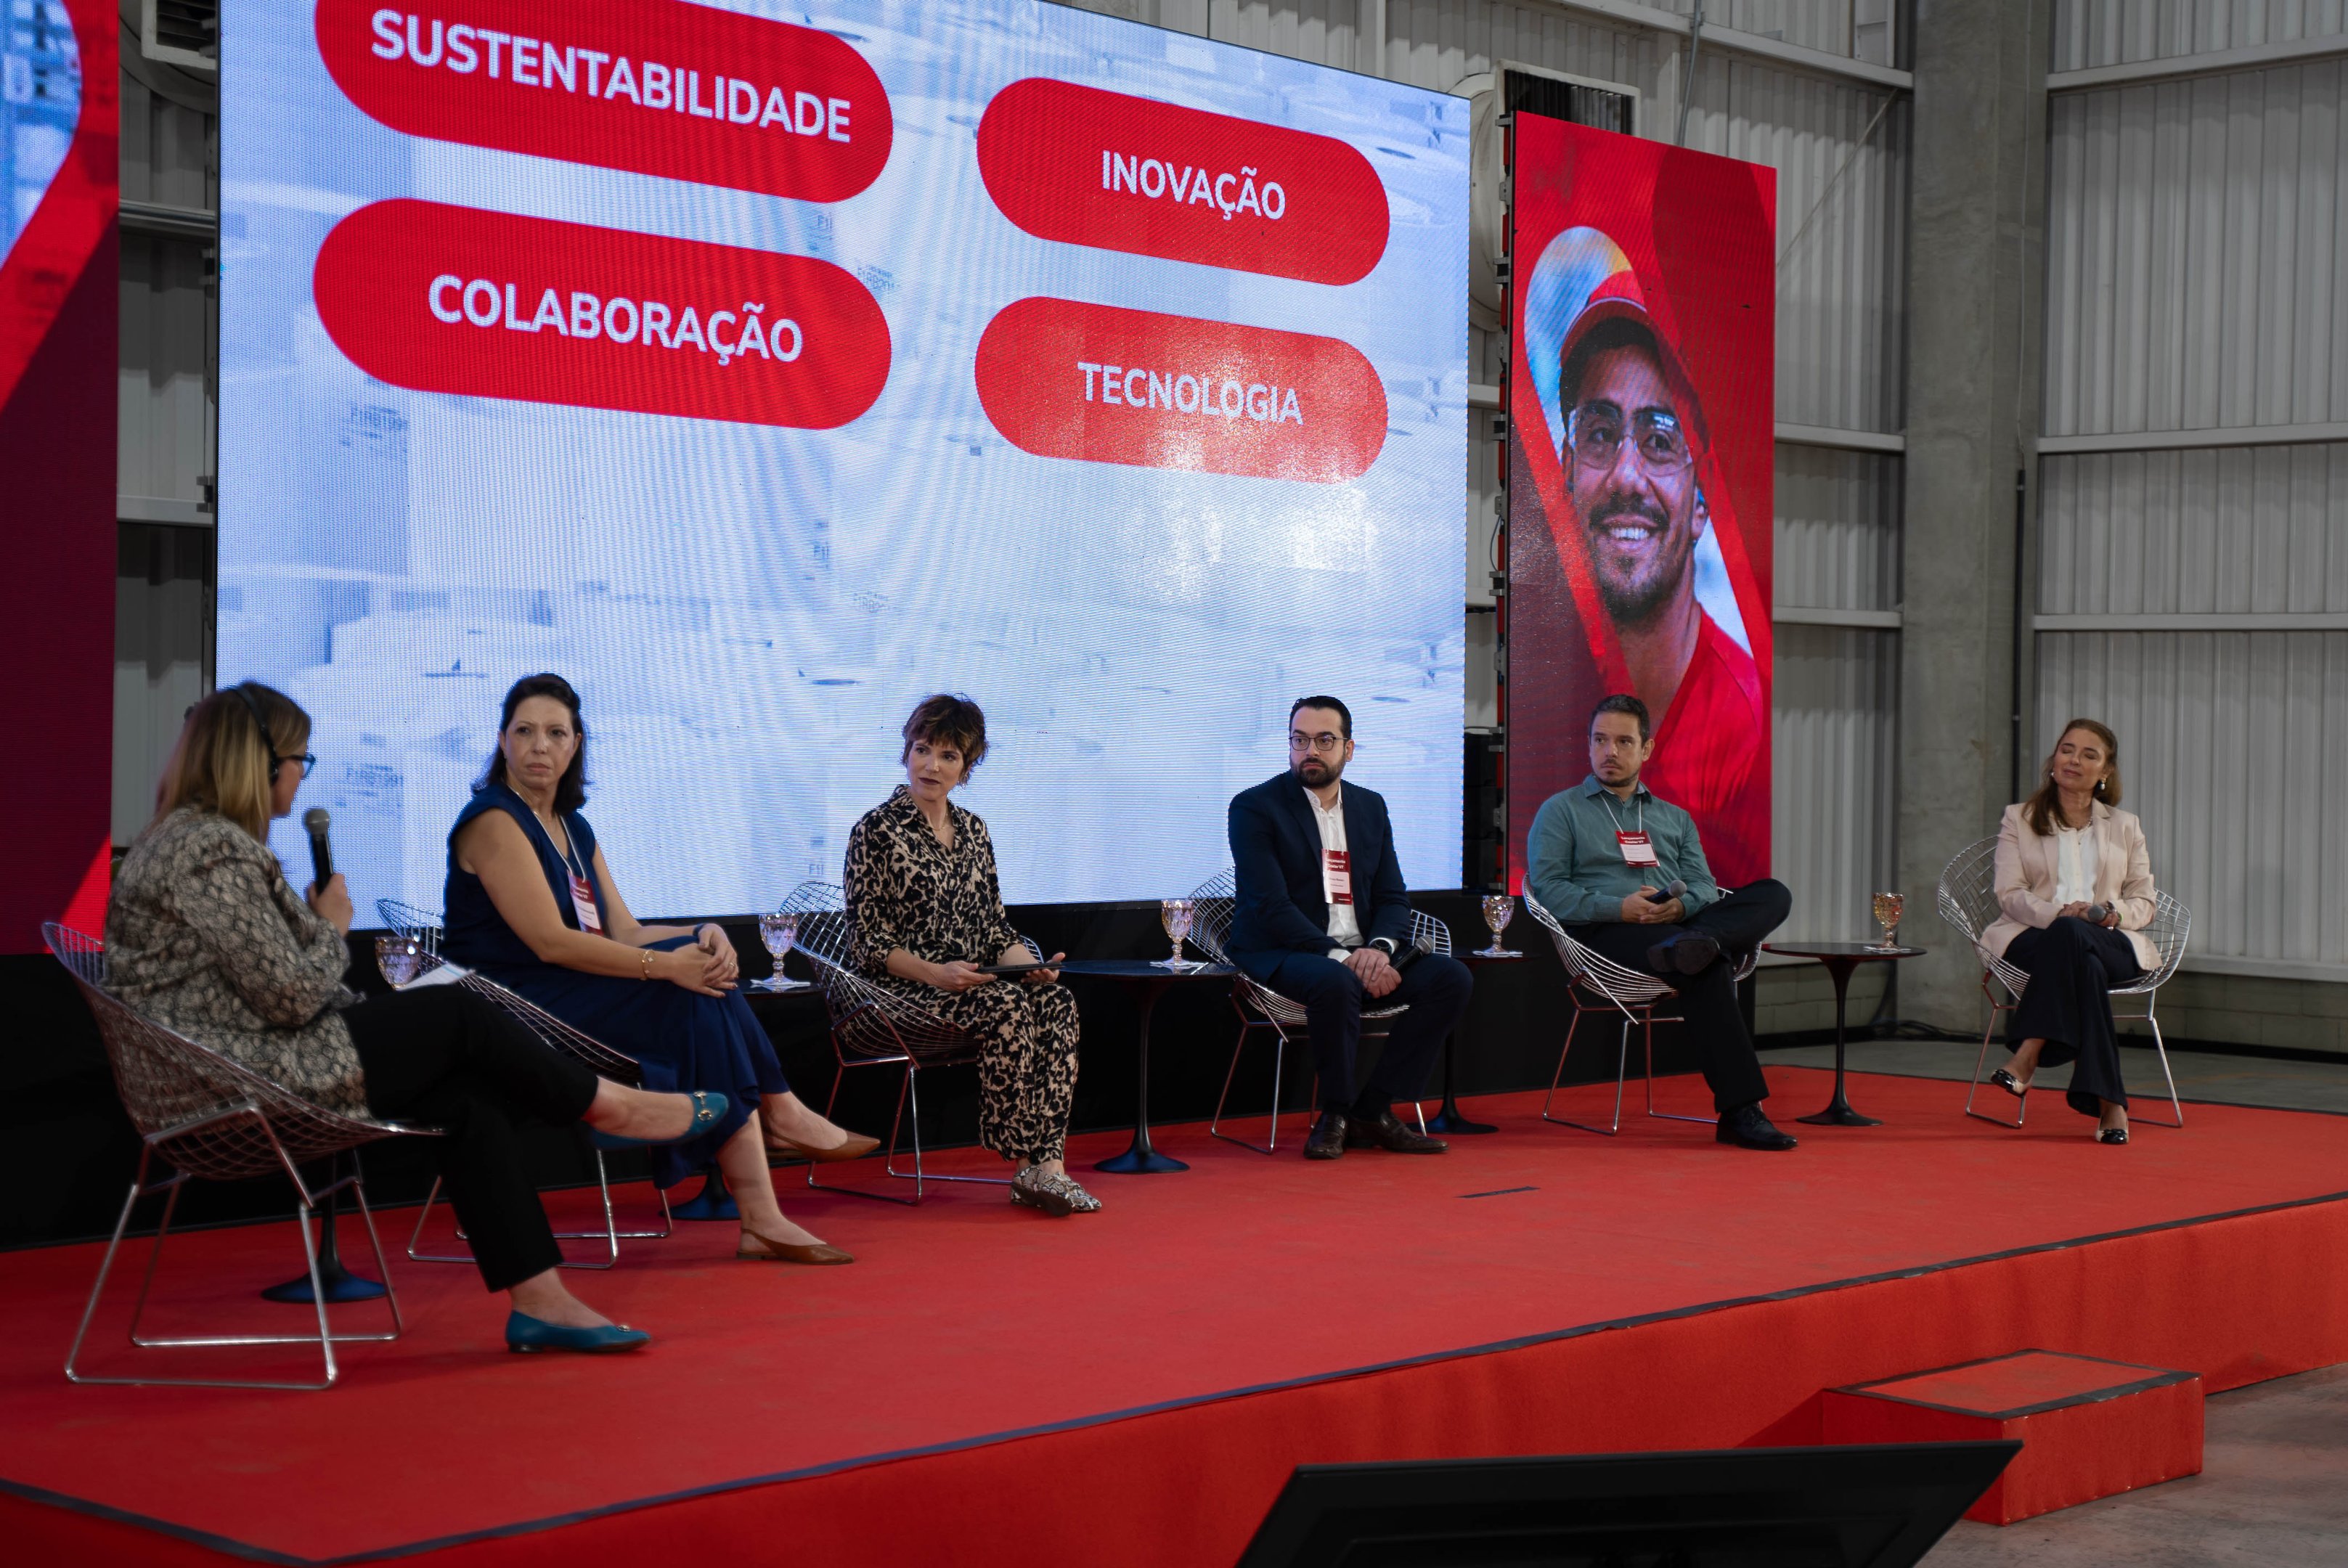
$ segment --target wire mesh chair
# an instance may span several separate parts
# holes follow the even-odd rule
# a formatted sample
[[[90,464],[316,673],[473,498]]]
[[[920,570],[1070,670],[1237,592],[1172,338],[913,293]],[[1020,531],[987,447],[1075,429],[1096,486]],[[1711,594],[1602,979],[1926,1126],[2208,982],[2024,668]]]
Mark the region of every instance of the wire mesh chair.
[[[1714,1125],[1718,1118],[1663,1112],[1654,1108],[1653,1042],[1656,1007],[1679,996],[1675,987],[1663,979],[1611,960],[1571,937],[1528,889],[1523,896],[1524,907],[1549,933],[1567,973],[1574,1011],[1541,1113],[1546,1121],[1609,1136],[1619,1133],[1627,1068],[1629,1033],[1634,1025],[1642,1029],[1645,1063],[1646,1113],[1651,1117]],[[1618,1073],[1612,1120],[1603,1128],[1552,1115],[1550,1112],[1575,1032],[1586,1013],[1619,1012]],[[1731,979],[1739,984],[1756,970],[1757,951],[1740,956]],[[1661,1022],[1682,1021],[1667,1012]]]
[[[1282,1110],[1280,1090],[1286,1045],[1307,1040],[1309,1025],[1305,1008],[1239,972],[1230,996],[1241,1026],[1226,1080],[1209,1129],[1211,1135],[1268,1155],[1275,1153]],[[1267,1143],[1260,1146],[1219,1129],[1237,1068],[1251,1034],[1267,1029],[1273,1033],[1273,1083]],[[1236,902],[1236,870],[1228,868],[1200,886],[1190,897],[1192,910],[1191,939],[1217,963],[1231,964],[1226,947]],[[1434,917],[1413,910],[1411,943],[1447,956],[1452,951],[1448,927]],[[1391,1020],[1407,1010],[1407,1003],[1363,1009],[1364,1039],[1382,1038],[1390,1030]],[[1423,1104],[1413,1103],[1421,1133],[1426,1130]],[[1317,1087],[1317,1070],[1311,1082]]]
[[[827,1010],[838,1068],[825,1110],[829,1119],[849,1069],[868,1066],[901,1066],[903,1071],[882,1169],[890,1177],[912,1181],[912,1196],[904,1199],[883,1192],[834,1186],[823,1189],[900,1204],[919,1204],[926,1182],[1008,1185],[1008,1179],[930,1173],[923,1165],[917,1081],[919,1071],[976,1061],[979,1042],[956,1024],[903,996],[875,984],[857,972],[851,957],[852,922],[841,886],[811,880],[799,885],[786,897],[779,909],[799,916],[795,948],[809,960]],[[911,1130],[913,1169],[901,1172],[893,1164],[902,1133]],[[1030,938],[1020,939],[1039,962],[1045,955]],[[808,1163],[807,1185],[818,1188],[818,1164]]]
[[[137,1013],[109,992],[103,942],[55,922],[42,927],[47,948],[67,969],[91,1011],[107,1050],[120,1102],[142,1138],[140,1159],[65,1364],[65,1374],[75,1383],[315,1390],[332,1387],[337,1378],[336,1344],[394,1341],[405,1331],[396,1296],[355,1159],[348,1174],[314,1189],[299,1166],[397,1135],[433,1135],[433,1130],[341,1115],[313,1104],[223,1055]],[[141,1337],[139,1331],[181,1187],[190,1180],[237,1181],[282,1171],[294,1184],[318,1333]],[[96,1376],[79,1370],[78,1358],[136,1203],[157,1193],[168,1194],[129,1329],[129,1343],[139,1348],[282,1345],[318,1346],[324,1373],[318,1381]],[[330,1326],[314,1222],[319,1203],[347,1185],[355,1196],[383,1280],[393,1327],[385,1333],[335,1333]],[[175,1173],[149,1184],[149,1166],[160,1162]]]
[[[1938,887],[1937,903],[1941,917],[1971,941],[1982,966],[1980,987],[1991,1008],[1965,1104],[1965,1114],[2003,1126],[2021,1128],[2026,1116],[2026,1099],[2017,1102],[2015,1119],[2010,1122],[1973,1108],[1999,1014],[2016,1009],[2030,979],[2027,973],[1981,947],[1981,933],[2002,914],[1994,885],[1995,835],[1962,848],[1946,866]],[[2141,1014],[2115,1012],[2116,1021],[2139,1019],[2148,1024],[2172,1105],[2173,1121],[2132,1117],[2153,1125],[2182,1127],[2182,1109],[2156,1011],[2157,990],[2176,971],[2186,950],[2191,925],[2190,909],[2165,891],[2157,891],[2155,917],[2142,931],[2154,944],[2160,962],[2127,983],[2111,989],[2111,998],[2143,996],[2146,1003]]]
[[[514,992],[478,973],[468,973],[455,983],[491,1000],[552,1049],[579,1061],[601,1076],[632,1085],[642,1081],[641,1063],[568,1024]],[[659,1229],[618,1229],[604,1152],[591,1137],[586,1143],[593,1161],[603,1221],[602,1229],[556,1231],[556,1240],[603,1241],[608,1251],[602,1260],[564,1258],[561,1267],[604,1270],[616,1265],[622,1239],[664,1239],[672,1233],[673,1218],[665,1192],[654,1187],[661,1212]],[[392,899],[378,898],[376,907],[387,927],[420,947],[424,973],[444,962],[440,950],[442,922],[439,913]],[[471,1263],[471,1254],[421,1253],[417,1248],[443,1184],[437,1175],[407,1244],[407,1256],[418,1262]],[[460,1225],[455,1235],[459,1242],[467,1239]]]

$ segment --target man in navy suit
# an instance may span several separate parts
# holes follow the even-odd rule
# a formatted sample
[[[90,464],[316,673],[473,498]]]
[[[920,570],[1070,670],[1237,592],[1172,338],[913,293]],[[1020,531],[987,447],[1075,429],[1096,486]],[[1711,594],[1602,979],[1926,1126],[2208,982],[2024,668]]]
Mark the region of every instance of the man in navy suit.
[[[1375,1146],[1399,1153],[1440,1153],[1447,1144],[1406,1127],[1394,1112],[1394,1101],[1417,1095],[1442,1041],[1467,1010],[1473,984],[1468,969],[1447,955],[1410,950],[1411,912],[1385,801],[1373,791],[1340,783],[1354,752],[1349,709],[1334,696],[1300,698],[1290,713],[1290,768],[1233,798],[1227,816],[1237,891],[1227,950],[1249,977],[1304,1007],[1319,1073],[1320,1114],[1305,1148],[1306,1158],[1334,1160],[1349,1147]],[[1380,1007],[1404,1006],[1367,1084],[1355,1092],[1355,1061],[1365,999]]]

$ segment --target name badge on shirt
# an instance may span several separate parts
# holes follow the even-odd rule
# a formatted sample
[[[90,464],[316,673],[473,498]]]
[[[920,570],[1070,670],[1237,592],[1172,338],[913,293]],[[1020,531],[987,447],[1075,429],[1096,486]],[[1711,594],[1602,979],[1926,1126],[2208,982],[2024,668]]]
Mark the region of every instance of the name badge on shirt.
[[[602,927],[591,886],[584,877],[572,874],[569,877],[571,894],[581,929],[587,934],[602,935]]]
[[[1626,865],[1638,867],[1659,867],[1660,863],[1648,835],[1643,832],[1618,832],[1616,835]]]
[[[1332,906],[1352,905],[1349,851],[1327,849],[1323,854],[1323,872],[1325,900]]]

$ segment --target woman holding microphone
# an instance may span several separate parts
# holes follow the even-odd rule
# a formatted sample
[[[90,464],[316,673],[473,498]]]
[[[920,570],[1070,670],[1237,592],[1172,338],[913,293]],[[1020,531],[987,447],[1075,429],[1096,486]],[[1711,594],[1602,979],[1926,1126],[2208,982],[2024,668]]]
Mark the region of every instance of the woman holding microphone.
[[[359,1000],[343,988],[352,904],[339,875],[297,898],[266,842],[268,821],[286,816],[314,759],[304,753],[312,721],[288,696],[254,682],[218,691],[192,707],[160,785],[156,819],[133,841],[114,882],[105,928],[109,986],[124,1002],[333,1113],[436,1127],[435,1155],[486,1286],[510,1298],[506,1340],[513,1350],[622,1351],[645,1344],[648,1335],[612,1322],[571,1295],[557,1271],[561,1254],[518,1147],[516,1122],[573,1123],[643,1143],[686,1138],[727,1114],[725,1095],[653,1093],[601,1079],[582,1064],[553,1050],[482,997],[457,987],[438,987]]]

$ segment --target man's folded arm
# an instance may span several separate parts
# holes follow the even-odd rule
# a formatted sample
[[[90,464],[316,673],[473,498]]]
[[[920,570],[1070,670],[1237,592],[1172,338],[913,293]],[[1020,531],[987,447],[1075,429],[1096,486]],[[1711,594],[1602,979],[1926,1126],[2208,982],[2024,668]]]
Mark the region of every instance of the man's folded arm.
[[[1679,876],[1686,885],[1681,897],[1685,915],[1692,916],[1722,898],[1722,894],[1710,869],[1700,835],[1692,817],[1685,820],[1685,841],[1681,856]]]

